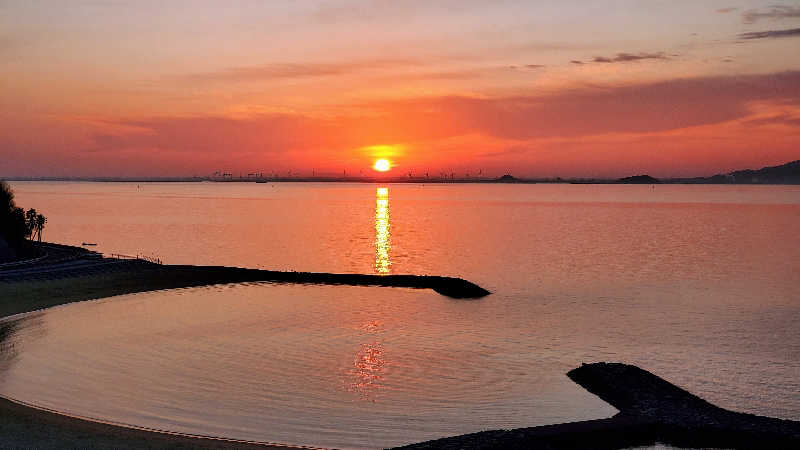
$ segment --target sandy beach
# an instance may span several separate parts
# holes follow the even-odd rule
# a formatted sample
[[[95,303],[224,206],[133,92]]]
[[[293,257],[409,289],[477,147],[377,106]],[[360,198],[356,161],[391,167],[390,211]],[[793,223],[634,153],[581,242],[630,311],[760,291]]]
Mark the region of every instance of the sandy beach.
[[[0,433],[3,437],[0,448],[70,448],[169,449],[194,448],[203,449],[297,448],[298,447],[229,441],[169,434],[110,425],[71,417],[26,406],[4,399],[0,399]]]

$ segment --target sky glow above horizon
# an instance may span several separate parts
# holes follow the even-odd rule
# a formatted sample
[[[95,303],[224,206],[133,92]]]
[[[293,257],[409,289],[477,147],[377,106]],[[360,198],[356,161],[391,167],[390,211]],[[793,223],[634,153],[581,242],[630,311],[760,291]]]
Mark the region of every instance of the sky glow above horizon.
[[[609,177],[645,173],[655,176],[694,176],[784,163],[800,156],[800,1],[548,1],[308,1],[82,1],[31,1],[0,1],[0,121],[0,176],[205,176],[215,172],[329,174],[369,172],[377,159],[386,158],[398,173],[474,173],[542,177]]]

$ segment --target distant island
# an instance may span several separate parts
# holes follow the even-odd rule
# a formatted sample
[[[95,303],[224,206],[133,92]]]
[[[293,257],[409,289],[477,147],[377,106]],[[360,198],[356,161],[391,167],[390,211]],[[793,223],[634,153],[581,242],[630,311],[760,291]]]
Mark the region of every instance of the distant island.
[[[592,178],[519,178],[507,173],[499,177],[464,174],[460,176],[454,173],[431,176],[408,173],[404,176],[383,176],[353,175],[321,176],[317,175],[307,176],[291,173],[285,175],[257,173],[241,174],[237,177],[230,173],[217,173],[207,176],[175,177],[5,177],[10,181],[84,181],[107,182],[250,182],[263,183],[286,182],[333,182],[378,183],[555,183],[588,184],[776,184],[793,185],[800,184],[800,159],[782,165],[736,171],[704,177],[678,178],[668,178],[658,179],[647,174],[643,174],[614,179]]]
[[[657,179],[648,175],[638,175],[636,176],[632,176],[618,179],[617,182],[625,184],[656,184],[661,182]]]

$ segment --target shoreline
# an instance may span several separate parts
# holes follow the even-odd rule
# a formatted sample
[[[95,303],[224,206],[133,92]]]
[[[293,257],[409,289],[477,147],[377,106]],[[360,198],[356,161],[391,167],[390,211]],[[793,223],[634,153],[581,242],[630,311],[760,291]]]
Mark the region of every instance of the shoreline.
[[[0,448],[68,448],[169,449],[197,448],[202,449],[284,449],[315,448],[286,444],[252,442],[218,437],[193,435],[105,422],[92,418],[74,416],[17,401],[0,396],[0,433],[5,439]]]
[[[568,177],[564,178],[559,176],[517,178],[507,173],[501,176],[484,176],[480,170],[478,174],[462,173],[440,173],[430,177],[428,173],[393,175],[386,174],[382,176],[358,175],[313,175],[309,176],[290,172],[286,177],[275,173],[250,173],[245,177],[240,172],[239,177],[234,177],[232,173],[218,173],[203,176],[143,177],[11,177],[6,179],[13,181],[78,181],[101,182],[215,182],[228,183],[232,182],[269,183],[281,182],[364,183],[477,184],[498,184],[509,183],[532,184],[649,184],[653,183],[676,184],[752,185],[800,185],[800,159],[779,165],[763,167],[759,169],[744,169],[707,176],[654,178],[644,174],[626,175],[622,178]]]

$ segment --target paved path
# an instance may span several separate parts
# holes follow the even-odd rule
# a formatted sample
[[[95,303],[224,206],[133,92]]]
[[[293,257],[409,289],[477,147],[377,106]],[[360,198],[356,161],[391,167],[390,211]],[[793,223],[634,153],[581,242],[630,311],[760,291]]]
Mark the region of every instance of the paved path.
[[[39,248],[47,254],[43,257],[36,258],[28,262],[24,262],[0,267],[0,282],[13,282],[33,280],[53,279],[100,274],[129,270],[135,270],[142,267],[156,265],[143,260],[128,259],[105,258],[102,254],[77,247],[73,247],[54,244],[38,244]]]

